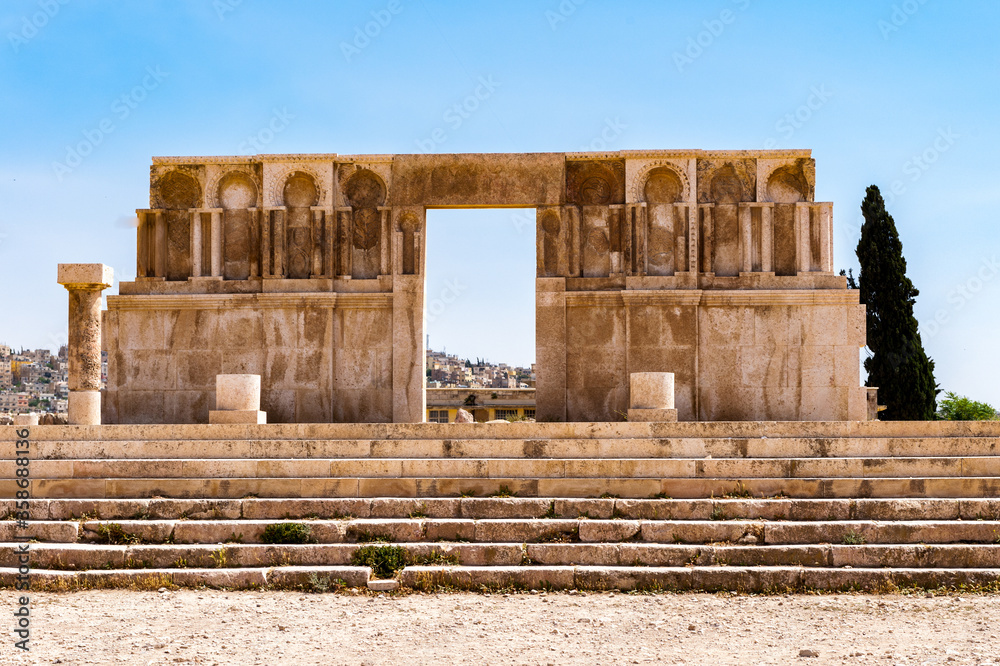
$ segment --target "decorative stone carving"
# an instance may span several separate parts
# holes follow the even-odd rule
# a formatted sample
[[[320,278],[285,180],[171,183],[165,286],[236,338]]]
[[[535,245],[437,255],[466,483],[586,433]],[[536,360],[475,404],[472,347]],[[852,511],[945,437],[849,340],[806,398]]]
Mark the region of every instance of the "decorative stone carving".
[[[671,167],[665,166],[652,169],[647,176],[643,191],[643,200],[649,203],[675,203],[683,201],[684,195],[684,184],[677,172]]]
[[[386,188],[383,182],[371,171],[363,169],[353,174],[343,186],[344,195],[349,205],[356,209],[367,208],[375,208],[383,205],[386,200]]]
[[[542,212],[541,219],[542,242],[541,253],[541,277],[552,277],[560,275],[560,257],[562,253],[562,243],[560,242],[561,222],[560,216],[557,210],[551,209]]]
[[[567,161],[566,166],[566,202],[580,205],[611,205],[624,203],[625,197],[624,189],[625,171],[624,160],[592,160],[588,161]]]
[[[264,162],[263,167],[263,172],[265,187],[265,195],[264,206],[270,208],[284,206],[284,194],[285,186],[289,178],[298,173],[310,176],[316,190],[315,205],[329,205],[330,193],[332,186],[332,164],[328,163],[297,161],[295,162]]]
[[[314,177],[304,172],[295,172],[287,178],[283,192],[283,201],[287,209],[286,217],[287,233],[287,277],[291,279],[304,279],[310,277],[312,270],[312,214],[311,207],[317,203],[318,191]]]
[[[202,202],[200,185],[195,174],[189,169],[176,168],[168,171],[157,179],[152,185],[153,195],[151,199],[154,208],[177,210],[187,210],[191,208],[200,207]]]
[[[386,201],[386,187],[377,175],[366,169],[358,169],[342,185],[344,195],[353,210],[353,219],[352,244],[356,253],[352,260],[352,275],[356,278],[369,279],[377,277],[381,271],[381,248],[380,244],[383,220],[380,208]]]
[[[391,187],[393,156],[364,156],[364,161],[350,161],[350,156],[344,156],[335,166],[336,181],[338,186],[337,206],[350,206],[345,187],[354,175],[363,171],[374,175],[380,182],[385,191],[384,201],[389,201]],[[381,158],[376,160],[372,158]]]
[[[363,208],[356,211],[354,217],[354,222],[353,245],[355,249],[362,250],[372,250],[379,242],[381,222],[379,212],[376,208]]]
[[[754,159],[735,159],[729,160],[707,159],[699,159],[697,163],[698,185],[698,203],[729,204],[754,201],[756,197],[756,163]]]
[[[164,209],[163,223],[165,227],[165,277],[169,280],[185,280],[192,276],[193,268],[191,241],[191,222],[190,209],[201,207],[202,199],[201,187],[193,176],[178,170],[171,170],[158,179],[154,187],[155,193],[153,198],[159,208]]]

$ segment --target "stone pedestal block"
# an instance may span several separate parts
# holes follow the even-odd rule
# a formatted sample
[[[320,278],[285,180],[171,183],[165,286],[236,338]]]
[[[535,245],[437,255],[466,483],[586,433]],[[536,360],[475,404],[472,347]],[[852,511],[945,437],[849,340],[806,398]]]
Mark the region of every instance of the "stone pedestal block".
[[[68,382],[69,396],[68,423],[72,425],[99,425],[101,421],[101,356],[102,342],[101,319],[101,291],[113,285],[113,271],[111,267],[100,264],[58,264],[58,283],[63,285],[69,293],[68,362]]]
[[[216,375],[216,403],[217,409],[209,411],[209,424],[266,424],[266,412],[260,411],[261,375],[243,374],[241,375]]]
[[[677,420],[677,411],[674,407],[674,374],[662,372],[630,373],[630,407],[628,411],[628,420],[638,422],[673,422]]]
[[[34,426],[39,424],[39,415],[34,413],[30,414],[19,414],[13,416],[14,426]]]
[[[218,424],[267,424],[267,419],[266,412],[257,410],[234,410],[228,411],[210,410],[209,415],[209,423],[213,425]]]
[[[630,410],[674,410],[674,374],[661,372],[630,373]]]
[[[216,408],[220,411],[255,411],[260,409],[261,381],[260,375],[248,374],[216,375]]]
[[[101,425],[101,392],[97,390],[77,390],[69,392],[68,403],[67,423],[75,425]]]
[[[633,422],[677,422],[677,409],[628,409],[628,421]]]

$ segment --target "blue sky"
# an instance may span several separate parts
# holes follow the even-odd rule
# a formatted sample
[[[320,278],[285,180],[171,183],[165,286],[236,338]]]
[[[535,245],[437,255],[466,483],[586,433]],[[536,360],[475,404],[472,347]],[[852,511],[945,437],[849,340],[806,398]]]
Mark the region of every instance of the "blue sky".
[[[1000,405],[1000,359],[993,344],[1000,321],[997,211],[1000,206],[1000,102],[1000,3],[968,0],[859,0],[836,3],[748,0],[689,2],[375,0],[358,2],[199,0],[123,3],[76,0],[4,0],[0,22],[0,264],[5,304],[0,341],[31,347],[57,345],[66,335],[66,295],[54,281],[58,262],[104,262],[125,280],[134,276],[135,235],[127,220],[146,203],[150,156],[313,152],[362,153],[552,151],[654,148],[811,148],[817,161],[817,200],[834,201],[836,266],[855,266],[860,200],[872,182],[882,187],[901,235],[911,278],[920,290],[916,310],[941,387]],[[429,300],[452,284],[468,285],[429,326],[432,345],[467,355],[524,363],[533,360],[532,233],[512,211],[434,212],[429,219]],[[479,91],[476,110],[459,114],[453,107]],[[474,279],[488,265],[492,280]],[[85,157],[70,152],[82,143]]]

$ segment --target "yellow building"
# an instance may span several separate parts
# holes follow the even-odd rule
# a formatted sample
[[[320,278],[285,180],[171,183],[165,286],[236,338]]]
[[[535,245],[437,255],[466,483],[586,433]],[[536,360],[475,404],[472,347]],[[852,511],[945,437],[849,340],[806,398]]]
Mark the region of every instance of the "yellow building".
[[[535,419],[535,389],[444,388],[428,388],[427,393],[427,410],[426,421],[434,423],[454,423],[459,409],[464,409],[472,414],[477,422],[485,422],[493,420],[516,420]]]

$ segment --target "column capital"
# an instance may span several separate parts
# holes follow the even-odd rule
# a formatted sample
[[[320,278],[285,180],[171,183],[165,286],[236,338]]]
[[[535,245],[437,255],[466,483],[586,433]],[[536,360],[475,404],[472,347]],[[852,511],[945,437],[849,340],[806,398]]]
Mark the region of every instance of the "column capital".
[[[59,264],[57,282],[70,290],[102,290],[113,286],[113,268],[102,264]]]

